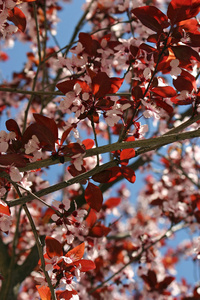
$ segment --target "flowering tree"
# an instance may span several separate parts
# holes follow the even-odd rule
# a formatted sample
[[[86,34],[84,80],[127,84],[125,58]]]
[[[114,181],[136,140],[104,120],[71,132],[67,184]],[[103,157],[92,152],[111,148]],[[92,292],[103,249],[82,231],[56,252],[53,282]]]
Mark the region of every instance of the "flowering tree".
[[[200,256],[198,233],[200,226],[200,146],[199,142],[200,94],[198,83],[200,72],[200,26],[198,20],[200,0],[175,0],[169,1],[143,0],[87,0],[83,7],[83,14],[76,26],[70,41],[64,48],[60,48],[56,36],[56,25],[58,21],[58,12],[70,1],[42,0],[0,0],[0,27],[2,46],[0,61],[9,59],[5,49],[17,41],[31,44],[25,63],[20,72],[14,72],[9,81],[3,80],[0,86],[0,110],[7,130],[0,131],[0,271],[1,286],[0,300],[111,299],[200,299],[200,288],[198,282],[191,284],[177,272],[177,265],[183,257],[191,257],[195,263]],[[177,232],[186,228],[189,233],[189,240],[181,241],[170,246],[169,239],[177,236]],[[58,166],[57,179],[52,186],[44,177],[46,171],[51,177],[53,164]],[[133,201],[130,191],[139,183],[141,187],[137,201]],[[137,182],[140,171],[145,178],[143,183]],[[84,32],[83,27],[87,22],[90,32]],[[130,182],[134,187],[129,189],[126,182]]]

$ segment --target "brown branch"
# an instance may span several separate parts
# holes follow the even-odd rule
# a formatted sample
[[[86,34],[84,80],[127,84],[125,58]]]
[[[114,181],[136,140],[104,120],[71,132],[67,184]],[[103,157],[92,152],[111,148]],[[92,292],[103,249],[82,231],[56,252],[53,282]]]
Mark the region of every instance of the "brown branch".
[[[165,135],[160,137],[130,142],[116,143],[109,145],[102,146],[98,148],[93,148],[86,151],[86,157],[103,153],[110,152],[116,150],[134,148],[141,146],[143,146],[142,151],[146,153],[147,152],[161,147],[162,146],[172,143],[176,141],[181,141],[187,139],[195,138],[200,136],[200,129],[196,130],[177,134]],[[111,167],[116,165],[117,163],[116,161],[112,161],[105,164],[98,166],[93,169],[89,171],[79,175],[67,181],[64,181],[54,185],[35,193],[36,197],[40,197],[59,190],[71,185],[75,183],[78,183],[85,179],[87,179],[95,174],[96,174]],[[25,203],[30,201],[34,199],[34,195],[28,195],[12,201],[8,202],[8,204],[10,207]],[[22,171],[27,167],[19,169]],[[137,156],[139,154],[136,152]]]
[[[51,186],[45,189],[44,189],[34,193],[37,197],[41,197],[54,192],[60,190],[69,186],[75,183],[78,183],[85,179],[87,179],[92,176],[100,172],[109,168],[117,165],[117,161],[115,160],[104,164],[100,166],[98,166],[93,169],[89,171],[79,175],[67,181],[63,181],[54,185]],[[6,203],[11,207],[15,206],[17,205],[26,203],[36,198],[32,195],[30,194],[28,195],[20,198]]]

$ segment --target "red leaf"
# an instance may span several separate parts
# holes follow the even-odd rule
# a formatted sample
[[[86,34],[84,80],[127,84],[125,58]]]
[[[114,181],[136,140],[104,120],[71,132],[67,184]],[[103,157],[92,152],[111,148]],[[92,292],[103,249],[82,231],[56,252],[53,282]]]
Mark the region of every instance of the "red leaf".
[[[155,102],[158,107],[160,107],[166,111],[169,115],[173,113],[173,107],[165,102],[165,101],[159,99],[155,99]]]
[[[61,82],[56,85],[57,88],[64,94],[69,93],[67,92],[73,91],[73,88],[74,86],[77,82],[77,80],[75,79],[71,80],[66,80]]]
[[[74,177],[83,173],[87,171],[86,170],[84,166],[81,166],[82,170],[81,168],[81,171],[77,170],[74,165],[69,165],[67,169],[70,174]]]
[[[84,221],[86,221],[89,228],[93,226],[94,226],[95,222],[96,222],[97,218],[95,211],[96,210],[90,209],[89,214],[88,213],[86,220]]]
[[[186,90],[190,92],[194,89],[196,90],[196,81],[195,77],[188,72],[184,70],[182,70],[181,75],[176,78],[178,79],[173,79],[173,83],[175,87],[178,91]]]
[[[106,209],[108,208],[109,209],[113,208],[117,206],[118,206],[121,201],[121,198],[117,197],[113,197],[109,198],[103,205],[103,208]]]
[[[25,31],[26,25],[26,18],[24,14],[18,7],[14,7],[11,11],[10,9],[9,12],[8,20],[14,23],[18,28],[20,30],[23,32]]]
[[[3,155],[5,154],[0,155],[0,164],[4,166],[6,166],[13,165],[17,167],[17,168],[24,167],[26,166],[28,161],[24,157],[21,153],[21,155],[16,153],[10,153],[8,154],[7,154]]]
[[[189,19],[196,16],[200,10],[200,4],[199,0],[183,0],[185,1],[179,0],[172,0],[169,4],[167,14],[173,25],[183,20]]]
[[[108,94],[111,88],[111,84],[110,79],[106,73],[104,72],[100,72],[92,79],[93,93],[96,97],[96,98],[100,98],[106,96],[104,95]]]
[[[87,33],[85,33],[81,32],[80,34],[79,32],[79,42],[83,45],[84,49],[85,52],[91,56],[95,56],[97,53],[97,49],[100,48],[99,42],[95,40],[93,40],[91,36]]]
[[[147,274],[148,275],[143,275],[141,276],[142,278],[145,282],[150,288],[155,289],[155,288],[157,284],[157,277],[155,272],[151,270],[149,270]]]
[[[42,215],[42,220],[43,224],[45,224],[49,223],[49,221],[52,215],[56,213],[55,212],[52,208],[49,207],[45,212],[43,216]]]
[[[82,143],[84,146],[86,150],[91,149],[94,145],[94,140],[92,139],[86,139],[82,141]]]
[[[189,19],[191,20],[186,20],[182,21],[178,24],[180,28],[184,29],[187,33],[188,32],[192,33],[198,31],[198,27],[199,27],[198,23],[196,19]]]
[[[120,161],[127,160],[128,160],[134,157],[135,155],[135,150],[132,148],[128,149],[125,149],[121,151],[120,156]]]
[[[172,46],[171,48],[175,55],[175,57],[181,61],[193,60],[200,61],[200,57],[199,54],[195,50],[190,47],[183,45],[179,45],[177,46]]]
[[[108,182],[109,182],[109,183],[114,181],[122,175],[121,170],[121,168],[116,166],[116,167],[109,168],[108,170],[111,171],[111,176]]]
[[[92,176],[92,179],[97,182],[101,183],[105,183],[109,182],[109,181],[112,176],[112,172],[109,170],[106,170],[102,171]]]
[[[90,205],[90,207],[94,209],[98,212],[99,212],[102,206],[103,200],[103,196],[101,191],[100,188],[93,184],[89,182],[87,188],[85,190],[85,198],[86,202]]]
[[[61,148],[63,149],[60,149],[60,153],[61,152],[66,155],[71,156],[76,155],[74,154],[85,153],[85,151],[82,146],[78,143],[71,143],[67,145]]]
[[[74,86],[77,82],[79,84],[82,89],[82,91],[87,92],[91,92],[91,90],[88,84],[85,82],[81,80],[75,79],[71,80],[66,80],[61,82],[56,85],[57,88],[64,94],[69,93],[67,92],[73,91]]]
[[[132,10],[131,12],[140,20],[142,24],[154,31],[159,32],[168,27],[169,25],[168,19],[166,15],[162,13],[159,9],[153,6],[141,6],[143,7],[138,7]]]
[[[194,99],[190,97],[188,99],[182,100],[175,98],[177,97],[173,97],[170,99],[174,104],[181,105],[189,105],[193,103],[194,101]]]
[[[57,290],[56,295],[58,299],[58,300],[65,299],[63,300],[68,300],[72,299],[73,294],[74,295],[75,295],[79,294],[74,290],[70,291],[66,290],[67,291],[58,291]]]
[[[47,128],[49,127],[44,126],[41,124],[33,123],[35,124],[31,124],[25,131],[22,138],[22,143],[25,144],[31,139],[33,135],[36,135],[40,143],[40,145],[43,149],[47,151],[51,151],[55,150],[55,137],[53,133]]]
[[[139,85],[135,85],[137,86],[133,87],[132,92],[132,96],[135,101],[137,101],[143,98],[143,93],[141,87]]]
[[[196,205],[198,209],[199,211],[200,209],[200,199],[198,199]]]
[[[12,119],[10,119],[6,121],[6,126],[7,130],[14,132],[15,132],[16,136],[17,139],[20,140],[22,135],[21,136],[21,132],[18,125],[16,121]]]
[[[136,178],[134,170],[133,170],[130,168],[126,166],[122,165],[121,168],[122,175],[130,182],[133,183],[135,182]]]
[[[158,287],[161,291],[165,289],[170,285],[173,280],[174,282],[175,277],[171,276],[166,276],[168,277],[165,277],[163,281],[159,282],[159,287]]]
[[[33,115],[35,119],[37,124],[40,125],[47,127],[52,134],[54,135],[55,141],[55,143],[58,139],[58,129],[56,124],[54,120],[54,119],[49,118],[44,116],[43,115],[34,113]]]
[[[0,213],[3,214],[10,216],[11,215],[9,206],[1,204],[0,205]]]
[[[188,37],[188,41],[184,43],[192,47],[199,47],[200,43],[200,34],[199,32],[193,33],[188,32],[187,35]]]
[[[59,256],[63,256],[63,252],[61,243],[57,240],[49,236],[48,235],[45,239],[46,247],[46,251],[49,257],[52,258],[56,256],[61,257]]]
[[[152,92],[164,98],[176,96],[176,92],[173,87],[169,86],[159,86],[161,87],[156,87],[151,89],[151,93]]]
[[[99,224],[90,229],[89,234],[89,236],[94,237],[98,237],[107,236],[108,234],[111,230],[110,228],[103,225],[101,224]]]
[[[86,272],[90,270],[92,270],[96,268],[96,266],[94,262],[90,260],[83,259],[81,260],[80,260],[74,263],[74,265],[78,265],[77,266],[81,265],[81,267],[80,271],[82,272]]]
[[[82,243],[81,244],[77,246],[71,250],[67,252],[65,256],[71,258],[74,263],[76,261],[82,259],[83,255],[84,255],[85,245],[86,244]]]
[[[60,145],[63,145],[64,142],[73,128],[72,125],[71,127],[64,131],[62,135]]]
[[[19,4],[25,2],[35,2],[37,0],[17,0],[17,4]]]
[[[48,286],[44,286],[36,285],[36,287],[41,298],[41,300],[50,300],[52,299],[51,296],[50,288]]]
[[[112,77],[114,78],[110,78],[111,87],[109,91],[109,95],[111,93],[116,93],[120,88],[123,83],[124,79],[125,78]]]

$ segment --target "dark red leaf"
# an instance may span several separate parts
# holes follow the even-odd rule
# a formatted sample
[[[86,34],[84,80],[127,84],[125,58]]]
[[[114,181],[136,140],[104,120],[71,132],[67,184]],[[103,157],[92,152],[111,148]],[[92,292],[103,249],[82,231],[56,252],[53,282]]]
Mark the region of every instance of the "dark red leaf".
[[[66,80],[61,82],[56,85],[57,88],[64,94],[69,93],[67,92],[73,91],[74,86],[75,84],[79,84],[82,89],[83,92],[90,92],[91,90],[88,84],[85,82],[81,80],[75,79],[71,80]]]
[[[106,73],[104,72],[100,72],[92,79],[93,93],[96,97],[96,98],[100,98],[106,96],[104,95],[108,94],[111,88],[111,83],[110,79]]]
[[[72,125],[71,127],[64,131],[62,135],[60,144],[63,145],[64,142],[73,128]]]
[[[189,92],[191,92],[194,88],[196,91],[196,81],[195,77],[188,72],[184,70],[182,70],[181,75],[176,78],[178,79],[173,79],[173,83],[175,87],[178,91],[187,90]]]
[[[46,251],[49,257],[52,258],[56,256],[61,257],[59,256],[63,256],[63,252],[61,243],[57,240],[49,236],[48,235],[45,239],[46,247]]]
[[[23,32],[25,31],[26,27],[26,18],[24,14],[18,7],[15,7],[11,10],[9,10],[8,20],[14,23],[18,28],[20,30]]]
[[[200,43],[200,32],[190,33],[188,31],[187,35],[188,37],[188,41],[184,43],[192,47],[199,47]]]
[[[97,182],[101,183],[105,183],[109,182],[109,181],[112,176],[112,172],[109,170],[106,170],[102,171],[92,176],[92,179]]]
[[[71,143],[67,145],[61,148],[63,149],[59,150],[65,155],[71,156],[81,153],[85,153],[85,149],[78,143]]]
[[[99,116],[98,112],[94,111],[90,112],[87,116],[89,119],[90,120],[95,123],[99,123]]]
[[[108,170],[111,171],[111,176],[108,182],[109,182],[109,183],[114,181],[122,175],[121,168],[116,166],[116,167],[109,168]]]
[[[69,166],[68,165],[68,169],[67,167],[69,173],[74,177],[83,173],[87,171],[86,170],[84,166],[81,166],[82,170],[81,168],[81,171],[78,171],[73,164]]]
[[[105,99],[100,99],[96,102],[95,107],[98,109],[104,110],[108,110],[114,105],[114,101],[111,100],[107,98],[103,98]]]
[[[85,52],[91,56],[95,56],[97,53],[97,49],[100,48],[99,42],[95,40],[93,40],[91,36],[87,33],[85,33],[81,32],[80,34],[79,32],[79,42],[83,45],[84,49]]]
[[[13,165],[18,168],[23,167],[25,167],[27,164],[28,160],[21,154],[22,155],[15,153],[11,153],[7,154],[4,154],[0,155],[0,165],[6,166]]]
[[[7,130],[14,132],[15,132],[16,136],[17,139],[20,140],[22,135],[21,136],[21,132],[18,125],[16,121],[12,119],[10,119],[6,121],[6,126]]]
[[[154,31],[159,32],[168,27],[169,25],[168,19],[166,15],[163,13],[157,8],[153,6],[141,6],[143,7],[138,7],[132,10],[131,12],[140,20],[142,24]]]
[[[122,165],[121,168],[122,175],[126,178],[129,182],[134,183],[136,179],[136,176],[134,170],[129,167]]]
[[[133,87],[132,92],[132,96],[135,101],[141,100],[143,97],[143,92],[140,86],[136,85],[137,86]]]
[[[101,209],[103,201],[103,196],[101,191],[100,188],[93,184],[89,182],[87,188],[85,190],[85,198],[86,202],[90,205],[90,207],[94,209],[98,212]]]
[[[171,276],[167,276],[169,277],[165,277],[165,279],[163,281],[159,282],[159,286],[158,287],[161,291],[165,289],[170,285],[173,280],[174,282],[175,277]]]
[[[185,1],[179,0],[172,0],[169,4],[167,14],[173,25],[183,20],[186,20],[194,17],[199,13],[200,9],[200,4],[199,0],[183,0]]]
[[[164,98],[176,96],[176,91],[170,86],[159,86],[161,87],[156,87],[151,89],[151,93],[152,92]]]
[[[169,115],[173,113],[173,107],[164,101],[160,99],[155,99],[155,102],[158,107],[160,107],[166,111]]]
[[[49,118],[40,114],[38,114],[34,113],[33,115],[35,119],[37,124],[40,125],[44,126],[54,135],[55,141],[55,143],[58,139],[58,129],[56,124],[54,120],[54,119]]]
[[[148,275],[143,275],[141,276],[142,278],[149,287],[149,288],[154,289],[155,289],[155,288],[157,284],[157,277],[154,271],[150,270],[149,270],[147,274]]]
[[[193,60],[200,61],[200,57],[197,51],[196,51],[190,47],[183,45],[179,45],[177,46],[172,46],[171,48],[174,53],[175,57],[181,61]]]
[[[23,144],[27,144],[28,142],[32,137],[34,135],[37,137],[40,143],[40,145],[44,150],[49,151],[54,151],[55,149],[55,137],[53,133],[48,129],[48,127],[35,123],[33,124],[31,124],[25,131],[22,138],[22,142]]]

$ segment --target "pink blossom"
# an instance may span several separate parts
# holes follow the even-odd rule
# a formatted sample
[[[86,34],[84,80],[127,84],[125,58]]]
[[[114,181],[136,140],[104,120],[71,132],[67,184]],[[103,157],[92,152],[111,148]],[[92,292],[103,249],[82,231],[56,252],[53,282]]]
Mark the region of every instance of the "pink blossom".
[[[23,177],[23,173],[19,171],[19,169],[13,166],[12,165],[9,169],[9,174],[11,178],[12,181],[17,182],[21,181]]]
[[[171,69],[170,73],[171,75],[176,77],[176,76],[180,75],[180,74],[182,70],[178,67],[179,63],[179,60],[177,59],[175,59],[170,62]]]

